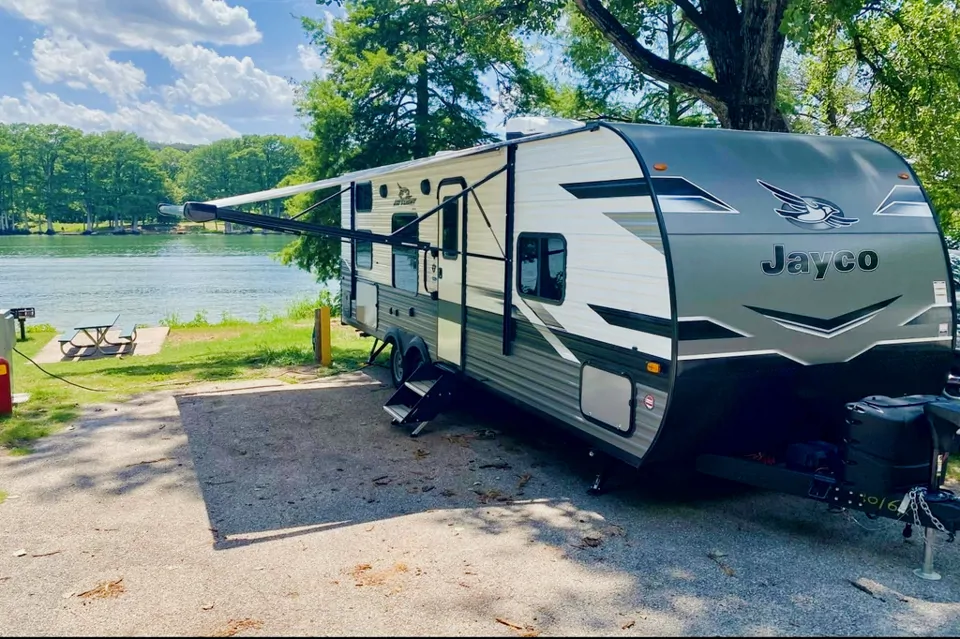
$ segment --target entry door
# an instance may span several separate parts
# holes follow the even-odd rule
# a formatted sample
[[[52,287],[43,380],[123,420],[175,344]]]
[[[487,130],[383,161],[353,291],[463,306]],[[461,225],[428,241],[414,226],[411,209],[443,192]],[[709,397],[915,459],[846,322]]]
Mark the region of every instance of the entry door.
[[[461,245],[464,216],[465,198],[451,199],[465,186],[458,180],[441,185],[438,189],[438,202],[445,204],[440,211],[438,244],[440,248],[438,263],[438,359],[461,366],[462,324],[462,262]]]

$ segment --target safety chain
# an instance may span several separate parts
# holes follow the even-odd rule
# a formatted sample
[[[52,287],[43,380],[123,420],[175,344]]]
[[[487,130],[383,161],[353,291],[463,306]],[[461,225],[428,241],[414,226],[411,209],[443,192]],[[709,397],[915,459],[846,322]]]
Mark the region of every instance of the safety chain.
[[[944,525],[933,515],[924,497],[927,489],[919,486],[913,488],[909,493],[910,506],[913,513],[914,524],[919,528],[923,528],[919,516],[919,510],[922,509],[938,531],[945,533],[948,532]]]

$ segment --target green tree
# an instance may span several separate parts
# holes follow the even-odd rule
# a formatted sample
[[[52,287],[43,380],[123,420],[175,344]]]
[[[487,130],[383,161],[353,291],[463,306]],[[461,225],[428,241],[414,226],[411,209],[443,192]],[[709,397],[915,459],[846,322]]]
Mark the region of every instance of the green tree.
[[[14,205],[14,196],[16,149],[13,135],[7,126],[0,125],[0,234],[12,232],[17,221]]]
[[[546,94],[546,83],[527,67],[527,55],[522,40],[514,34],[513,12],[503,10],[503,3],[492,0],[429,1],[425,0],[355,0],[344,2],[345,18],[335,21],[329,30],[325,23],[303,18],[303,26],[329,68],[329,76],[312,80],[302,88],[297,108],[308,121],[313,137],[313,154],[298,177],[313,180],[363,168],[431,155],[441,150],[467,147],[495,138],[484,129],[483,117],[496,107],[507,114],[532,109]],[[336,276],[341,244],[330,239],[302,236],[284,250],[284,260],[313,271],[321,281]],[[310,213],[308,219],[338,225],[338,206],[333,202]],[[325,192],[293,198],[288,204],[291,210],[306,206],[331,193]],[[486,77],[495,90],[484,87]]]
[[[669,0],[682,14],[685,21],[698,31],[709,64],[704,70],[683,62],[670,60],[646,41],[645,32],[656,19],[662,0],[572,0],[575,9],[641,74],[696,97],[708,106],[722,126],[730,128],[784,131],[788,129],[788,115],[779,86],[783,53],[788,41],[801,49],[812,44],[817,30],[825,24],[835,24],[851,43],[854,55],[866,71],[869,81],[899,91],[929,84],[919,76],[928,75],[924,69],[909,77],[890,73],[888,67],[889,55],[883,48],[873,25],[878,22],[899,21],[909,14],[943,10],[955,11],[956,4],[951,0]],[[515,2],[513,8],[521,13],[529,6],[551,5],[558,16],[566,0]]]
[[[88,135],[84,136],[74,136],[66,149],[66,168],[72,179],[76,206],[84,216],[86,233],[93,232],[98,212],[104,203],[105,193],[104,184],[99,178],[99,167],[105,161],[103,140],[100,135]]]
[[[716,126],[716,120],[701,100],[672,85],[646,75],[626,60],[581,13],[571,13],[564,34],[567,61],[578,75],[578,84],[562,86],[553,93],[549,102],[557,115],[581,119],[608,119],[624,121],[696,126]],[[677,6],[668,0],[651,0],[648,14],[633,14],[630,26],[650,49],[671,63],[687,65],[703,72],[708,66],[703,53],[703,38]]]
[[[867,136],[887,144],[908,158],[924,184],[947,231],[957,236],[960,229],[960,113],[955,105],[960,104],[960,9],[956,4],[942,3],[932,7],[925,3],[906,0],[898,11],[845,21],[839,17],[822,21],[808,32],[810,53],[798,64],[795,85],[800,87],[798,113],[812,133]],[[868,62],[859,54],[860,50],[869,51],[879,62]]]

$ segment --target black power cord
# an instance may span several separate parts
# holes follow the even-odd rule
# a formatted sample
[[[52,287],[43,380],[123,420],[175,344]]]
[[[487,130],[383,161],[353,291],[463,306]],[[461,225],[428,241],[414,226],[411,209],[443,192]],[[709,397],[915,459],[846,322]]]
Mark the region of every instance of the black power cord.
[[[41,371],[49,376],[81,389],[93,392],[98,392],[103,393],[108,391],[99,389],[95,389],[84,386],[71,381],[65,378],[50,372],[46,370],[29,357],[24,354],[15,347],[12,350],[34,365]]]

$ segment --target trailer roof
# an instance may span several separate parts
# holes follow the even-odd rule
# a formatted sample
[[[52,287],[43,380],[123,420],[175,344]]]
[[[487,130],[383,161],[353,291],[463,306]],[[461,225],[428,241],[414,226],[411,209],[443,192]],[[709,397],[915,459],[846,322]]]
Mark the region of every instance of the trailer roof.
[[[665,125],[629,124],[598,121],[590,121],[579,127],[539,134],[534,134],[458,150],[440,152],[433,156],[365,169],[321,180],[221,198],[204,202],[219,207],[229,207],[289,197],[295,195],[343,185],[358,181],[362,181],[404,169],[417,168],[453,159],[494,151],[500,148],[593,130],[603,126],[618,130],[629,138],[646,137],[658,137],[670,129],[684,129],[684,133],[692,133],[689,127],[677,127]],[[711,135],[721,135],[725,134],[768,137],[770,142],[780,137],[823,137],[819,136],[802,136],[798,134],[706,129],[694,129],[699,132]],[[159,209],[162,214],[183,216],[184,205],[162,204]]]

